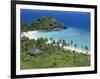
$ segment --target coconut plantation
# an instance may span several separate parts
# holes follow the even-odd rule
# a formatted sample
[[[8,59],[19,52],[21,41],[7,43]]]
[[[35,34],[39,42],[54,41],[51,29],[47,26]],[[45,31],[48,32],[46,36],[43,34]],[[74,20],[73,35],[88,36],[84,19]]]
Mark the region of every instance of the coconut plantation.
[[[38,38],[37,40],[31,39],[31,40],[25,37],[21,38],[21,69],[26,69],[41,68],[50,68],[65,67],[74,67],[85,66],[89,66],[90,64],[90,56],[89,54],[85,54],[81,52],[79,52],[72,50],[74,51],[67,49],[62,48],[67,45],[68,46],[72,45],[70,44],[68,44],[63,41],[65,40],[60,40],[56,42],[53,39],[50,44],[49,42],[48,44],[48,40],[47,38],[43,39],[44,38]],[[76,43],[74,46],[76,47]],[[87,50],[87,48],[84,49]],[[63,45],[60,45],[61,44]]]

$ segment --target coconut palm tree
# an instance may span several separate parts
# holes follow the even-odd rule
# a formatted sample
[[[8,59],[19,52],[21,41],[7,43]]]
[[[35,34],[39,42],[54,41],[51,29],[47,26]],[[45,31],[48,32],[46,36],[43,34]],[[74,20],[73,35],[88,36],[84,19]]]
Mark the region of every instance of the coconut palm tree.
[[[64,40],[62,40],[62,47],[64,47]]]
[[[84,48],[87,53],[88,53],[88,46],[84,45],[86,46]]]
[[[66,47],[66,41],[64,39],[62,43],[64,47],[65,45]]]
[[[77,48],[77,44],[75,42],[74,47]]]
[[[70,45],[72,46],[73,45],[73,41],[72,39]]]
[[[51,36],[50,40],[52,41],[53,39]]]
[[[56,43],[54,39],[52,42],[54,45]]]
[[[57,46],[60,46],[60,42],[58,40],[57,42]]]
[[[45,42],[48,42],[48,40],[49,39],[45,38]]]
[[[59,39],[59,43],[61,43],[61,39]]]

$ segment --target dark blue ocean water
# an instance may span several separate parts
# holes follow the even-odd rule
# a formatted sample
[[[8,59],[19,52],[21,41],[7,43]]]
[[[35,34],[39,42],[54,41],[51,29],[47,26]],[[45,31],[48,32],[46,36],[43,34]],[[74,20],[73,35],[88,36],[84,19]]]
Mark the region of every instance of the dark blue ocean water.
[[[74,43],[77,43],[79,49],[80,48],[81,50],[82,46],[86,46],[84,45],[88,46],[88,47],[90,51],[90,13],[88,12],[80,12],[64,11],[54,11],[38,10],[33,10],[25,9],[21,9],[21,21],[26,21],[24,22],[30,23],[34,20],[40,17],[47,16],[51,16],[57,19],[57,21],[61,22],[65,25],[70,28],[71,29],[69,29],[58,31],[44,33],[40,32],[42,33],[38,33],[34,34],[33,32],[33,38],[39,38],[41,37],[50,39],[51,37],[56,41],[60,40],[59,39],[67,41],[65,42],[70,42],[72,39]]]
[[[34,20],[40,17],[47,16],[51,16],[57,19],[57,21],[61,22],[65,25],[70,27],[74,27],[85,30],[90,31],[90,12],[79,12],[65,11],[55,11],[43,10],[39,10],[25,9],[21,9],[21,20],[25,21],[26,22],[30,23]]]

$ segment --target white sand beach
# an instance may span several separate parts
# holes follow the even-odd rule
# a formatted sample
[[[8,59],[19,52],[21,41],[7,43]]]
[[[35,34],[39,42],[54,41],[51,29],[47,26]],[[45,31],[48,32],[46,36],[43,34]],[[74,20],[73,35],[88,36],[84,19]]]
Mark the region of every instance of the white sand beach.
[[[23,32],[21,35],[22,38],[24,36],[30,39],[34,39],[37,40],[37,35],[39,31],[29,31],[27,32]],[[79,53],[90,54],[90,51],[88,51],[88,53],[84,50],[78,49],[80,48],[74,48],[65,46],[63,47],[65,50],[69,50],[67,49],[78,52]],[[48,41],[48,43],[51,43],[51,41]],[[62,46],[61,44],[60,46]]]
[[[78,48],[76,48],[64,46],[63,48],[66,50],[69,50],[67,49],[78,52],[79,53],[90,54],[90,51],[88,51],[88,53],[84,50],[82,50]],[[48,43],[51,43],[51,41],[48,41]],[[62,44],[59,45],[62,46]]]
[[[90,51],[88,51],[88,53],[85,51],[77,48],[67,47],[65,45],[64,49],[66,50],[67,49],[78,52],[79,53],[90,54]]]
[[[23,32],[21,35],[22,38],[24,36],[30,39],[37,39],[36,36],[36,34],[39,32],[37,31],[30,31],[26,32]]]

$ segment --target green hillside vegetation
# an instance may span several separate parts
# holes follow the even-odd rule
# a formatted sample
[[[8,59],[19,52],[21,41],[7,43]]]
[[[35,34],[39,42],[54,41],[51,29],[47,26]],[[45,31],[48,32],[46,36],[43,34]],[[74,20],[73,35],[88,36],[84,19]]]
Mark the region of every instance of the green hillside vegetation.
[[[43,68],[53,68],[68,67],[77,67],[86,66],[90,66],[90,55],[88,54],[79,53],[75,51],[73,51],[66,49],[67,50],[63,49],[63,46],[68,46],[72,45],[72,42],[68,44],[67,42],[67,45],[64,41],[64,40],[55,41],[51,38],[52,43],[48,43],[47,44],[48,40],[47,38],[43,39],[44,38],[38,38],[37,40],[31,39],[31,40],[25,37],[22,37],[21,40],[21,66],[20,64],[22,70],[23,69],[28,69]],[[40,50],[42,52],[39,54],[35,54],[31,55],[29,52],[31,48],[32,49],[33,48],[35,48]],[[77,44],[74,45],[74,42],[73,44],[76,48],[77,46]],[[60,43],[62,43],[62,46],[60,46]]]
[[[37,18],[38,19],[31,21],[33,22],[29,24],[27,23],[22,21],[21,24],[21,31],[24,32],[31,30],[39,30],[50,31],[55,28],[58,28],[65,29],[64,25],[58,21],[54,18],[50,16],[45,16],[47,17],[43,17]]]

